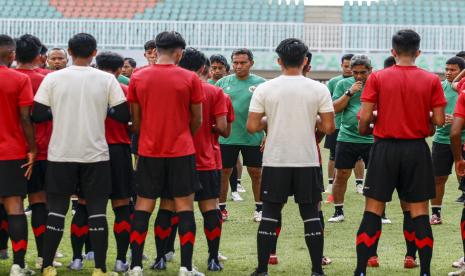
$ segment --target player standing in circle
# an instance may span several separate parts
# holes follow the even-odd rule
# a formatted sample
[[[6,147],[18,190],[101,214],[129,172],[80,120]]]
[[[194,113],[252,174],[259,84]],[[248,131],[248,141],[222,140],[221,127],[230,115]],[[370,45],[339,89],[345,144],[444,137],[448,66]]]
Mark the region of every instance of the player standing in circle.
[[[59,48],[53,48],[53,49],[49,51],[47,58],[47,63],[50,70],[55,71],[60,70],[66,68],[68,61],[68,56],[65,49]]]
[[[88,34],[80,33],[73,36],[68,43],[68,52],[73,60],[73,65],[49,75],[44,79],[35,97],[34,109],[32,114],[34,121],[39,122],[50,120],[53,113],[53,129],[48,151],[48,157],[46,183],[47,198],[49,210],[44,240],[43,265],[43,275],[52,276],[58,274],[52,264],[57,249],[63,235],[65,219],[69,206],[69,199],[72,194],[81,193],[86,200],[89,225],[88,229],[95,254],[95,263],[94,276],[107,275],[106,268],[106,260],[108,244],[108,228],[106,216],[106,208],[111,189],[109,152],[107,142],[105,138],[105,120],[107,115],[121,122],[129,122],[129,109],[123,91],[114,76],[91,67],[90,64],[97,53],[97,44],[95,38]]]
[[[134,70],[136,69],[137,65],[136,61],[133,58],[127,57],[125,58],[124,59],[124,63],[121,74],[128,78],[130,78]]]
[[[397,190],[400,199],[408,204],[421,266],[420,275],[429,276],[433,245],[433,237],[428,214],[428,201],[436,196],[431,152],[424,138],[431,135],[433,127],[444,125],[445,121],[444,109],[447,103],[438,77],[415,66],[415,60],[420,54],[420,37],[414,30],[399,30],[392,38],[392,55],[396,58],[397,64],[389,68],[372,73],[367,81],[361,97],[362,103],[360,114],[359,132],[363,135],[374,135],[376,141],[372,148],[364,190],[366,201],[365,212],[356,238],[357,264],[354,276],[366,276],[366,269],[368,258],[374,255],[381,233],[381,216],[385,208],[385,203],[391,201],[393,190]],[[401,126],[393,124],[393,120],[403,122]],[[376,106],[377,116],[373,114]],[[374,122],[374,128],[369,127]]]
[[[236,118],[232,125],[232,130],[231,135],[227,138],[220,138],[223,165],[222,176],[222,187],[219,201],[224,220],[228,219],[229,214],[226,208],[226,202],[228,191],[229,181],[233,168],[236,164],[240,152],[243,156],[244,166],[247,166],[247,170],[251,178],[253,191],[255,202],[255,209],[253,218],[255,222],[260,222],[262,213],[262,203],[260,197],[260,189],[262,157],[261,146],[264,140],[264,131],[251,134],[247,132],[246,125],[248,110],[252,96],[257,86],[266,80],[249,72],[254,63],[252,51],[245,49],[238,49],[233,52],[231,57],[233,65],[234,74],[224,77],[215,84],[223,89],[225,93],[229,95],[233,104]]]
[[[269,257],[272,246],[276,241],[276,230],[282,207],[287,201],[288,197],[293,195],[295,200],[299,205],[300,214],[304,223],[305,239],[312,262],[312,276],[324,275],[322,268],[323,244],[323,231],[318,208],[321,201],[322,184],[323,180],[315,134],[315,129],[326,134],[330,134],[335,130],[333,106],[330,93],[324,85],[304,77],[302,73],[304,67],[307,63],[307,46],[300,40],[291,38],[282,41],[276,50],[279,57],[278,62],[281,67],[282,76],[259,85],[254,93],[250,106],[250,112],[247,124],[247,130],[252,133],[260,132],[267,128],[268,136],[264,151],[261,195],[264,203],[262,219],[257,233],[258,267],[252,276],[262,276],[267,275]]]

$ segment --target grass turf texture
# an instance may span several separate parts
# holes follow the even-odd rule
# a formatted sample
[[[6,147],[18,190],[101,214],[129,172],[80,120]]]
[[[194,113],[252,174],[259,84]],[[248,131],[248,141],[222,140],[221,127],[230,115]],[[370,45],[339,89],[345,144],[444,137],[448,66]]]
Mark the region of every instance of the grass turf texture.
[[[228,201],[228,209],[230,213],[230,219],[224,223],[220,252],[229,258],[221,275],[249,275],[257,265],[256,254],[256,235],[258,224],[252,221],[254,205],[250,181],[244,169],[243,183],[248,192],[242,195],[245,201],[239,203]],[[332,259],[334,263],[324,269],[327,275],[352,275],[356,262],[355,237],[361,220],[364,204],[364,197],[355,193],[355,181],[352,175],[348,183],[345,205],[346,222],[338,224],[331,224],[326,222],[333,212],[333,205],[323,204],[326,225],[325,236],[325,255]],[[431,269],[432,275],[444,275],[453,270],[451,262],[463,255],[459,227],[462,205],[454,202],[459,194],[455,177],[450,177],[446,187],[446,193],[443,206],[443,225],[433,226],[435,242]],[[296,205],[291,198],[283,211],[283,226],[278,245],[279,265],[270,267],[269,272],[272,275],[310,275],[311,267],[309,255],[303,238],[303,225]],[[378,251],[381,267],[368,269],[368,275],[419,275],[419,269],[405,270],[403,264],[405,246],[402,230],[403,217],[397,196],[394,195],[395,200],[387,206],[387,214],[394,224],[384,225]],[[174,262],[168,263],[168,270],[161,272],[154,272],[148,268],[156,254],[153,232],[153,225],[156,213],[151,218],[149,231],[144,252],[150,259],[144,262],[144,275],[177,275],[179,267],[179,244],[177,239],[176,246],[177,251]],[[194,263],[199,270],[209,275],[215,274],[207,271],[206,261],[208,255],[201,214],[196,206],[197,235],[194,254]],[[59,250],[66,256],[59,260],[65,266],[57,270],[60,275],[88,275],[92,273],[93,262],[85,262],[84,270],[80,272],[72,272],[66,268],[72,256],[69,234],[69,228],[72,216],[69,211],[66,222],[67,228]],[[107,263],[109,270],[113,268],[116,252],[115,243],[112,231],[113,213],[109,205],[108,211],[110,235]],[[32,231],[29,228],[29,242],[27,261],[29,267],[33,267],[36,254]],[[0,260],[0,275],[8,275],[12,259],[10,251],[10,260]],[[328,158],[328,150],[322,150],[325,169]]]

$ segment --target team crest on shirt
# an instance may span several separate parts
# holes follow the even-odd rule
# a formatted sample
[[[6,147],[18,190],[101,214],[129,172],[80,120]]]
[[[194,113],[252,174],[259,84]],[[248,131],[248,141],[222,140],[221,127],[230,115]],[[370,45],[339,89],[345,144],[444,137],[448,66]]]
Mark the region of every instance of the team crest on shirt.
[[[256,90],[257,87],[255,86],[250,86],[249,88],[249,92],[252,93]]]

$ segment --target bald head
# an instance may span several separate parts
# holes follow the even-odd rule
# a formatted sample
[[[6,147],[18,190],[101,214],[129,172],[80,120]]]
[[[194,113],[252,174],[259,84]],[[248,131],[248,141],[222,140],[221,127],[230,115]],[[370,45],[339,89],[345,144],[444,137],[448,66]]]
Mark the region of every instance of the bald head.
[[[15,53],[16,45],[14,39],[7,35],[0,35],[0,65],[10,66],[14,60],[15,58]]]

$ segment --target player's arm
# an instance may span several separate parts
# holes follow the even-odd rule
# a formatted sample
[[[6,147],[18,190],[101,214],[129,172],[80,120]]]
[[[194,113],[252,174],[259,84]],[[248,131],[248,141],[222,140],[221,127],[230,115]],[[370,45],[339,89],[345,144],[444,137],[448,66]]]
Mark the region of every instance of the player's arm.
[[[132,133],[137,134],[138,134],[140,130],[142,113],[141,110],[139,103],[136,103],[134,102],[130,104],[131,108],[131,123],[132,121],[131,127],[130,129]]]
[[[229,135],[229,133],[227,133],[228,124],[227,122],[226,115],[221,115],[223,116],[217,116],[215,119],[215,124],[213,127],[213,131],[224,137],[230,136]],[[226,135],[228,136],[225,136]]]
[[[25,177],[29,180],[32,173],[32,169],[36,156],[37,152],[37,148],[34,135],[34,130],[30,115],[31,110],[31,106],[21,106],[20,109],[20,120],[24,135],[29,148],[29,152],[27,154],[27,163],[23,164],[21,168],[27,168],[25,173]]]
[[[249,114],[246,126],[248,132],[252,134],[254,133],[261,132],[265,130],[267,126],[267,121],[264,113],[249,112]]]
[[[374,118],[373,113],[375,104],[374,103],[366,102],[362,102],[361,108],[360,111],[360,119],[358,129],[359,127],[359,133],[362,135],[371,135],[373,131],[373,129],[370,125],[374,120]]]
[[[465,75],[465,69],[461,71],[453,81],[452,84],[452,88],[457,91],[458,90],[457,85],[458,87],[458,83]]]
[[[436,126],[443,126],[445,123],[445,106],[439,106],[433,108],[432,111],[431,123]]]
[[[319,144],[323,139],[326,135],[326,134],[320,131],[319,132],[317,128],[316,130],[316,134],[315,132],[316,140],[316,142]]]
[[[327,135],[331,134],[334,132],[335,128],[334,116],[334,112],[327,112],[325,113],[319,113],[319,116],[316,121],[316,126],[317,132],[323,133]]]
[[[130,115],[129,106],[127,102],[124,102],[120,104],[115,106],[108,109],[108,113],[107,114],[109,117],[122,123],[127,123],[131,120]]]
[[[345,91],[342,91],[343,87],[339,84],[336,88],[335,95],[339,95],[339,98],[334,101],[333,105],[334,107],[335,113],[339,113],[343,111],[347,106],[352,96],[356,93],[361,92],[362,87],[363,83],[359,81],[356,81],[351,87],[351,88]]]
[[[197,103],[199,104],[191,104],[191,114],[190,129],[193,136],[198,130],[201,126],[202,122],[202,103]]]
[[[451,149],[453,153],[455,163],[455,167],[457,175],[461,176],[465,176],[465,162],[462,156],[462,131],[465,125],[465,119],[462,117],[454,116],[454,118],[451,127],[450,133]]]
[[[38,123],[44,122],[47,121],[54,119],[53,118],[52,114],[51,109],[49,106],[36,102],[34,102],[32,113],[32,115],[31,117],[33,122]]]

